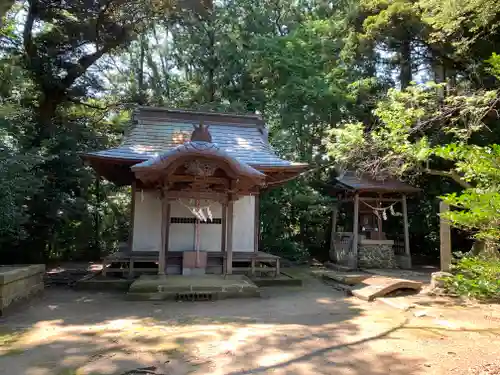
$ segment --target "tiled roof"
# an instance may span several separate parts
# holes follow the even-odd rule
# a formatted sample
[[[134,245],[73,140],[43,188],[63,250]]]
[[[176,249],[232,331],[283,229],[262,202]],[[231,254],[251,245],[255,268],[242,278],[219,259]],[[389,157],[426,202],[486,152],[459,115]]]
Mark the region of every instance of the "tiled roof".
[[[376,180],[367,176],[359,176],[352,172],[348,172],[336,179],[339,184],[339,188],[343,187],[356,191],[387,192],[415,193],[420,191],[420,189],[412,186],[400,181],[392,179],[390,180]]]
[[[140,110],[136,116],[135,124],[123,142],[119,147],[106,150],[88,153],[87,155],[113,159],[126,159],[142,161],[159,156],[163,153],[189,141],[194,125],[198,125],[200,116],[205,116],[201,113],[193,112],[193,120],[188,119],[190,112],[182,111],[188,118],[179,119],[168,114],[176,111],[154,109],[154,115],[152,109],[143,116]],[[237,115],[224,120],[224,115],[216,116],[207,115],[204,121],[209,128],[213,143],[239,162],[266,167],[283,166],[291,166],[295,164],[278,157],[267,142],[267,134],[260,119],[256,116],[239,116],[245,122],[240,124]]]

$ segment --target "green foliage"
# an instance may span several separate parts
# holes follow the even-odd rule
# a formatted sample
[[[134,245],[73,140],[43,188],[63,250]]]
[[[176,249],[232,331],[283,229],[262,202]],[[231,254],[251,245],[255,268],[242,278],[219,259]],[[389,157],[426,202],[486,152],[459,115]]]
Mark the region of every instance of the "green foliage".
[[[448,290],[453,293],[459,295],[482,300],[496,300],[500,299],[500,261],[488,259],[488,260],[478,257],[462,257],[452,269],[453,276],[445,279],[445,285]]]
[[[499,15],[495,0],[437,2],[433,0],[406,1],[356,0],[327,4],[323,1],[292,2],[284,0],[243,0],[214,2],[214,9],[184,9],[187,3],[176,7],[169,1],[61,1],[17,1],[4,18],[0,34],[0,188],[6,193],[0,196],[0,261],[16,259],[91,258],[114,248],[129,235],[129,191],[103,181],[97,189],[94,172],[80,161],[79,153],[118,145],[127,126],[131,107],[137,104],[243,112],[260,112],[270,127],[270,141],[281,156],[321,167],[305,177],[261,195],[262,248],[297,260],[308,255],[324,259],[328,249],[331,201],[316,188],[329,183],[331,162],[377,175],[410,178],[425,189],[425,195],[411,222],[411,230],[421,243],[436,241],[437,223],[435,197],[440,196],[462,211],[452,211],[447,218],[475,237],[493,244],[498,240],[498,182],[497,165],[500,128],[497,115],[500,60],[494,49],[499,41]],[[401,92],[419,75],[448,83],[415,85]]]

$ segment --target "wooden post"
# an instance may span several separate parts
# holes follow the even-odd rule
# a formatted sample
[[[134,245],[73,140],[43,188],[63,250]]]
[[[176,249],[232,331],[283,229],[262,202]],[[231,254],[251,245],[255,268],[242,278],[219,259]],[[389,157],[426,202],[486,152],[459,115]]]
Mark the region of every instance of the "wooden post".
[[[351,265],[354,269],[358,267],[358,248],[359,226],[359,193],[356,193],[354,199],[354,210],[353,231],[353,235],[352,254],[352,258],[350,261]]]
[[[402,198],[403,223],[404,227],[404,240],[405,254],[408,259],[407,258],[408,263],[406,263],[407,268],[411,268],[411,254],[410,250],[409,231],[408,215],[407,204],[407,200],[406,195],[403,195]]]
[[[129,245],[129,250],[133,252],[133,246],[134,224],[135,211],[136,201],[136,183],[135,179],[133,183],[132,181],[131,190],[131,199],[130,218],[129,237],[128,241]]]
[[[226,247],[227,245],[226,256],[226,274],[232,274],[233,252],[233,224],[234,202],[230,199],[227,206],[227,240]]]
[[[335,261],[337,260],[332,256],[336,254],[335,245],[335,240],[337,223],[338,211],[338,203],[334,203],[332,210],[332,214],[331,218],[332,226],[330,242],[330,260]]]
[[[449,205],[442,201],[440,203],[440,259],[441,271],[445,272],[449,272],[451,267],[452,256],[451,247],[451,231],[449,222],[443,218],[443,214],[449,211]]]
[[[377,231],[378,229],[377,235],[377,239],[382,240],[383,222],[383,220],[380,214],[380,212],[377,216]],[[377,201],[377,208],[381,208],[381,202],[379,201]]]
[[[254,197],[255,197],[254,201],[255,209],[254,233],[254,253],[258,253],[259,249],[260,233],[260,197],[257,193]]]
[[[162,215],[161,216],[161,243],[159,251],[159,258],[158,275],[165,275],[166,261],[166,249],[168,246],[168,241],[167,228],[169,228],[169,223],[167,223],[167,218],[170,222],[169,213],[169,209],[170,205],[168,199],[162,191],[161,200]]]
[[[227,204],[225,203],[221,203],[221,212],[222,210],[221,217],[221,253],[223,253],[222,272],[224,275],[226,272],[226,255],[227,249],[226,245],[227,235]]]

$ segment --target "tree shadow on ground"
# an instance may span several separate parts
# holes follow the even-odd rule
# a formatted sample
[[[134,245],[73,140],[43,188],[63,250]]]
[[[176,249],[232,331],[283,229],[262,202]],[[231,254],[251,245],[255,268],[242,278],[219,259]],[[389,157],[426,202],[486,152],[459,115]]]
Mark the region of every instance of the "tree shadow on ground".
[[[48,292],[44,298],[23,311],[0,321],[4,327],[26,330],[7,348],[0,349],[0,373],[23,375],[59,375],[64,370],[80,370],[79,374],[119,375],[140,368],[154,368],[150,374],[181,375],[186,374],[243,375],[268,373],[294,375],[316,374],[391,375],[416,375],[424,359],[406,356],[396,352],[382,352],[371,347],[372,342],[395,340],[390,334],[406,325],[403,316],[396,320],[393,316],[374,315],[370,309],[320,283],[303,288],[277,288],[268,290],[269,298],[185,303],[163,302],[133,302],[124,300],[122,295],[98,293],[85,293],[54,289]]]

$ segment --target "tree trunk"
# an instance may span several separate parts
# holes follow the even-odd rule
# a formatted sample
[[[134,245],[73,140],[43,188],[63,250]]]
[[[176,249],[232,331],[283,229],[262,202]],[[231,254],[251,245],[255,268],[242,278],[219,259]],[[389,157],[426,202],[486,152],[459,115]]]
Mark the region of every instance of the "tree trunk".
[[[411,43],[409,38],[405,39],[400,46],[400,62],[399,60],[400,68],[400,79],[401,89],[403,90],[408,87],[412,79],[411,53]]]
[[[58,125],[55,122],[56,114],[58,106],[64,101],[64,95],[60,93],[47,93],[40,100],[36,115],[37,123],[37,130],[32,142],[32,147],[40,147],[43,140],[52,138],[55,134]]]

